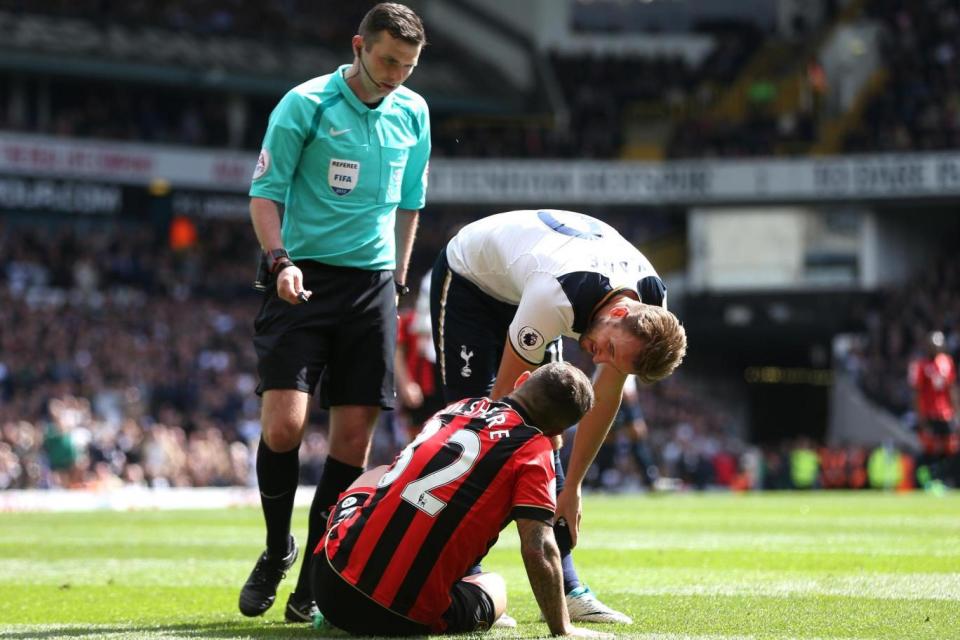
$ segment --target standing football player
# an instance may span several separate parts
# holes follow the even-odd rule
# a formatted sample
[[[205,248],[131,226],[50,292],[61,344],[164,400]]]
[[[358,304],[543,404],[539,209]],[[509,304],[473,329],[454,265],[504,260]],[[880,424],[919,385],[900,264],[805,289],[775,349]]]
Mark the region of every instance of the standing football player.
[[[945,482],[951,485],[957,484],[956,469],[960,448],[960,435],[957,412],[960,407],[960,391],[957,386],[956,366],[953,359],[945,350],[945,337],[941,331],[933,331],[927,337],[923,348],[924,354],[909,364],[909,381],[914,390],[914,403],[917,420],[917,430],[923,450],[919,460],[919,467],[926,467],[931,481]]]

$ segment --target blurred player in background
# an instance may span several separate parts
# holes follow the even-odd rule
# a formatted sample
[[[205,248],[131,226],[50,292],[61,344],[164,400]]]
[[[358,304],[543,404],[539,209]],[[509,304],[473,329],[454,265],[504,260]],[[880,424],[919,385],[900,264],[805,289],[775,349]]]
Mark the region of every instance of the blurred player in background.
[[[436,353],[432,339],[429,304],[430,272],[421,279],[415,306],[400,311],[398,326],[397,358],[395,368],[398,398],[401,402],[406,415],[405,426],[409,433],[405,444],[415,437],[421,425],[437,411],[443,407],[443,396],[436,382]]]
[[[310,396],[320,382],[321,406],[330,409],[329,453],[311,508],[311,523],[323,523],[323,513],[364,469],[378,413],[395,405],[393,376],[397,296],[402,294],[420,208],[424,205],[430,142],[429,112],[423,98],[402,86],[415,68],[426,39],[421,19],[405,5],[381,2],[366,14],[352,40],[353,62],[289,91],[272,112],[250,191],[252,221],[275,285],[268,287],[254,329],[262,398],[262,434],[256,468],[267,532],[265,549],[240,593],[239,608],[247,616],[261,615],[272,606],[279,582],[297,559],[298,548],[289,530],[298,478],[298,451],[306,423]],[[310,594],[307,556],[284,614],[289,622],[309,622],[317,609]],[[322,534],[322,525],[308,531],[307,547],[312,550]]]
[[[425,635],[429,633],[467,633],[487,630],[506,608],[506,586],[501,575],[484,573],[464,577],[466,570],[489,550],[508,521],[516,520],[523,559],[534,595],[553,635],[597,636],[602,634],[571,626],[563,594],[560,555],[551,529],[556,499],[552,446],[549,438],[578,420],[594,403],[589,378],[570,364],[554,363],[517,378],[515,390],[497,403],[487,398],[468,398],[433,416],[390,468],[379,467],[364,474],[342,495],[312,565],[314,593],[323,616],[335,626],[357,635]]]
[[[686,333],[675,316],[666,309],[666,288],[649,261],[609,225],[580,213],[552,210],[527,210],[496,214],[470,224],[461,229],[436,259],[431,290],[432,323],[443,390],[447,400],[488,394],[495,399],[502,397],[518,375],[559,357],[560,336],[575,338],[597,366],[593,385],[597,403],[579,424],[570,459],[566,486],[557,453],[558,525],[556,535],[563,557],[565,591],[572,620],[629,623],[630,618],[604,605],[579,580],[569,553],[578,536],[582,482],[616,415],[627,376],[632,374],[649,384],[670,375],[685,355]]]
[[[956,366],[951,356],[944,351],[945,340],[943,332],[934,331],[927,336],[924,355],[909,364],[909,381],[913,389],[918,433],[923,450],[917,467],[926,467],[929,478],[921,478],[921,484],[928,485],[934,481],[955,485],[957,481],[956,473],[957,459],[960,448],[957,411],[960,406],[960,393],[957,386]]]
[[[623,438],[635,465],[641,482],[646,489],[654,490],[659,473],[648,444],[649,428],[644,416],[634,376],[628,376],[624,386],[621,403],[609,433],[598,451],[594,464],[594,469],[590,472],[591,486],[597,489],[603,489],[614,483],[608,482],[607,478],[610,473],[616,471],[617,459]]]

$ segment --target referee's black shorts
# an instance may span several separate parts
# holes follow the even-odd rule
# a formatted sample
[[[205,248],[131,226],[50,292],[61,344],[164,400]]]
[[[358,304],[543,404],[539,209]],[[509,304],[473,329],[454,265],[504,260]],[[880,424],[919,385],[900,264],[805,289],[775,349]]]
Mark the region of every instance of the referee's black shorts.
[[[259,384],[257,394],[273,389],[300,390],[312,395],[320,383],[320,403],[324,408],[343,405],[378,406],[385,409],[394,409],[395,402],[393,358],[396,344],[396,302],[392,271],[374,271],[328,265],[318,262],[301,260],[296,263],[304,274],[304,288],[313,292],[308,302],[292,305],[278,298],[274,282],[266,291],[260,311],[254,322],[254,344],[258,359]]]
[[[444,248],[436,259],[432,274],[430,294],[432,330],[437,356],[437,371],[445,402],[451,402],[468,397],[488,396],[493,387],[503,353],[510,325],[519,307],[495,299],[474,284],[450,269]],[[558,338],[547,345],[543,363],[562,360],[562,341]]]
[[[372,600],[342,578],[329,564],[325,552],[322,548],[310,563],[312,574],[312,587],[314,598],[322,614],[334,626],[355,635],[382,636],[405,636],[426,635],[431,632],[430,626],[420,624],[393,612]],[[472,633],[489,629],[494,621],[494,606],[491,598],[484,590],[475,584],[459,580],[451,589],[451,604],[442,617],[445,626],[444,633]]]

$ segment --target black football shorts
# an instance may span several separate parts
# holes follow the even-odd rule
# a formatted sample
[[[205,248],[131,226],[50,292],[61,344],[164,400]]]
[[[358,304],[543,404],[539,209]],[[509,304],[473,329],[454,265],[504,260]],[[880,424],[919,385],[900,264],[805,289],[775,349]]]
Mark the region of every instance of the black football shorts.
[[[321,404],[324,408],[343,405],[378,406],[385,409],[395,408],[394,355],[396,344],[396,302],[392,271],[374,271],[328,265],[312,261],[296,261],[304,276],[304,288],[313,292],[308,302],[294,306],[278,298],[274,281],[265,291],[261,309],[254,322],[254,344],[258,358],[259,394],[272,389],[296,389],[312,395],[319,383]]]
[[[311,563],[313,596],[321,612],[331,624],[354,635],[409,636],[427,635],[431,631],[429,626],[420,624],[393,612],[374,601],[343,579],[329,564],[325,551],[321,548]],[[442,616],[447,634],[480,632],[489,629],[494,621],[494,604],[489,595],[477,585],[460,580],[451,587],[451,604]]]

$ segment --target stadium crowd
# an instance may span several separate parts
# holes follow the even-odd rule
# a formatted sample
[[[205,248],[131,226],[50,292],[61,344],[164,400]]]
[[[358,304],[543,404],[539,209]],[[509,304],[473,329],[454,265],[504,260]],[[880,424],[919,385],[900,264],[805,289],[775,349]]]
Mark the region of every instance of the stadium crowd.
[[[0,488],[108,486],[122,482],[160,486],[245,485],[251,483],[250,462],[259,434],[259,405],[255,393],[255,367],[248,323],[259,300],[251,288],[254,254],[236,248],[254,245],[248,224],[199,223],[197,245],[173,251],[150,227],[122,225],[49,229],[41,226],[0,226]],[[642,400],[663,474],[677,475],[697,487],[716,482],[706,468],[727,442],[727,427],[679,381],[644,391]],[[301,453],[303,483],[317,482],[325,449],[325,414],[316,409],[310,420],[315,427]],[[410,419],[389,417],[375,445],[375,460],[389,460],[406,437]],[[444,233],[425,230],[414,265],[419,274],[445,239]],[[681,461],[693,460],[692,449],[705,460],[696,473],[680,470]],[[625,467],[628,478],[639,470]]]
[[[884,63],[889,75],[886,87],[869,104],[859,127],[848,136],[845,146],[851,151],[903,151],[956,149],[960,144],[960,44],[956,36],[960,23],[960,11],[955,4],[944,0],[879,0],[865,5],[866,14],[878,20],[886,26],[882,49]]]
[[[666,113],[713,100],[722,86],[731,81],[762,39],[755,29],[741,25],[723,25],[716,29],[717,48],[698,66],[679,57],[632,54],[550,53],[548,58],[570,114],[567,122],[556,122],[534,90],[528,100],[535,105],[526,114],[497,117],[433,108],[433,139],[435,156],[490,157],[616,158],[624,148],[623,127],[609,124],[625,122],[636,105]],[[11,109],[6,101],[0,101],[0,129],[76,137],[227,148],[258,149],[261,142],[263,125],[277,97],[244,93],[242,110],[233,107],[223,91],[199,91],[193,86],[163,86],[130,82],[119,84],[112,78],[74,80],[59,76],[17,76],[0,73],[0,95],[12,95],[15,85],[32,101],[50,101],[43,108]],[[208,36],[253,36],[271,42],[343,42],[350,37],[366,5],[359,3],[324,12],[320,3],[291,2],[260,6],[216,0],[199,3],[118,3],[102,0],[79,2],[0,0],[0,11],[25,12],[94,20],[98,24],[146,25]],[[759,115],[744,123],[710,123],[691,120],[678,129],[670,155],[691,156],[700,148],[708,154],[735,155],[745,144],[753,155],[769,150],[770,126]],[[441,39],[431,44],[430,55],[470,58]]]
[[[889,288],[876,297],[874,303],[863,311],[864,341],[853,349],[847,358],[846,368],[854,374],[861,387],[871,399],[903,418],[911,426],[916,423],[914,396],[907,375],[910,362],[921,354],[929,332],[937,330],[944,332],[946,352],[956,361],[960,356],[960,266],[952,253],[944,254],[928,268],[911,279],[906,285]]]
[[[156,487],[249,485],[259,427],[250,323],[258,299],[250,288],[255,244],[248,224],[202,224],[197,245],[172,251],[154,229],[128,222],[109,228],[94,225],[67,230],[0,225],[0,489],[46,487],[107,487],[125,483]],[[687,488],[867,487],[871,452],[851,449],[826,449],[807,442],[786,442],[761,450],[736,437],[723,411],[692,391],[682,374],[638,393],[646,434],[634,437],[621,427],[613,433],[590,481],[593,488],[617,490],[671,477]],[[436,123],[436,155],[614,158],[623,146],[622,127],[626,104],[658,102],[669,108],[714,100],[717,86],[731,82],[756,46],[755,34],[733,29],[698,69],[679,59],[553,55],[551,59],[572,114],[566,132],[539,118],[484,121],[458,118]],[[960,100],[955,32],[960,12],[942,0],[882,0],[865,9],[886,24],[891,87],[868,108],[870,129],[861,129],[847,140],[852,150],[935,149],[960,145]],[[61,135],[255,149],[261,142],[263,121],[274,99],[250,102],[254,112],[240,133],[231,132],[227,110],[218,96],[101,83],[77,98],[66,81],[53,85],[54,111],[48,123],[14,121],[0,104],[0,127]],[[960,354],[960,266],[946,258],[906,288],[885,292],[865,315],[866,341],[848,362],[868,395],[910,421],[914,400],[904,372],[929,329],[941,328],[954,361]],[[265,5],[224,1],[143,3],[0,0],[0,11],[33,12],[163,26],[204,34],[226,33],[339,42],[354,30],[363,6],[304,20],[320,4],[293,2]],[[693,118],[678,128],[668,154],[677,157],[773,154],[784,141],[810,141],[815,127],[809,112],[776,118],[760,93],[745,122],[725,123]],[[301,456],[301,481],[316,483],[325,453],[325,415],[315,409]],[[463,213],[454,212],[443,225],[424,225],[410,273],[423,274]],[[408,434],[396,427],[379,444],[375,460],[388,460]],[[637,453],[639,437],[650,451],[646,458]]]
[[[565,53],[553,52],[548,56],[570,114],[568,123],[562,124],[547,116],[519,118],[462,117],[439,123],[435,136],[435,150],[438,155],[462,157],[545,157],[601,159],[619,156],[624,143],[622,126],[610,126],[610,123],[623,123],[631,104],[683,102],[692,91],[697,79],[696,70],[681,57],[620,54]]]
[[[39,110],[30,109],[18,116],[0,106],[0,128],[27,133],[40,133],[65,138],[89,138],[146,143],[159,143],[203,147],[256,149],[262,140],[262,122],[268,117],[273,99],[250,95],[246,101],[247,115],[236,119],[223,95],[182,88],[127,84],[93,80],[79,82],[62,79],[44,81],[34,78],[26,81],[27,93],[34,96],[42,83],[51,101],[51,111],[42,118]],[[0,77],[0,87],[11,80]]]
[[[254,253],[236,249],[254,244],[248,224],[199,223],[197,246],[173,250],[155,236],[156,229],[124,225],[49,229],[36,226],[0,226],[0,489],[58,487],[109,487],[124,483],[155,487],[250,485],[254,448],[259,438],[259,411],[249,321],[259,300],[250,287]],[[642,437],[649,458],[640,457],[622,416],[588,482],[593,489],[618,491],[642,486],[706,488],[785,488],[795,486],[865,486],[852,471],[839,481],[827,471],[841,453],[863,467],[869,453],[833,451],[788,443],[765,449],[750,446],[737,436],[723,409],[691,389],[682,372],[660,384],[640,388],[636,401],[647,430]],[[946,260],[925,282],[911,303],[892,291],[886,306],[869,315],[870,339],[861,377],[865,385],[880,385],[880,396],[909,402],[903,373],[912,343],[908,328],[918,316],[946,327],[952,352],[960,347],[960,308],[956,294],[960,271]],[[326,415],[315,408],[301,457],[301,482],[311,485],[319,478],[326,449]],[[375,443],[374,460],[388,461],[409,436],[410,417],[405,413],[387,417]],[[444,231],[426,229],[414,263],[419,274],[445,238]],[[795,476],[796,450],[815,450],[815,471]],[[567,352],[574,363],[590,368],[572,346]]]
[[[679,116],[666,147],[667,157],[682,158],[773,155],[807,150],[815,138],[818,124],[817,99],[830,85],[815,57],[805,63],[806,98],[796,111],[780,113],[773,107],[773,86],[760,80],[748,91],[746,115],[737,121],[716,117],[710,109],[764,40],[764,34],[745,24],[715,26],[716,49],[697,67],[677,57],[555,53],[548,54],[571,117],[563,124],[539,109],[522,116],[497,117],[435,111],[434,155],[457,157],[510,157],[613,158],[624,152],[624,128],[609,124],[627,122],[634,107]],[[851,151],[887,151],[955,148],[960,142],[960,59],[953,33],[960,22],[960,11],[943,0],[885,0],[864,5],[864,15],[885,25],[882,52],[889,75],[888,86],[871,101],[859,126],[847,135],[844,147]],[[263,123],[276,98],[249,94],[244,99],[247,115],[239,119],[220,94],[198,92],[191,88],[142,86],[84,79],[96,90],[77,91],[77,84],[63,78],[47,78],[44,89],[51,99],[49,117],[39,119],[34,111],[17,115],[0,103],[0,128],[67,136],[251,149],[259,147]],[[95,18],[100,23],[145,24],[205,35],[251,35],[278,41],[342,42],[353,31],[363,4],[314,17],[322,8],[313,3],[289,2],[262,6],[214,0],[201,3],[116,3],[105,0],[79,2],[0,0],[0,11],[43,13],[69,17]],[[803,41],[785,42],[801,55],[809,55]],[[13,76],[1,76],[0,93],[8,92]],[[29,81],[31,96],[41,90]],[[445,47],[443,55],[457,55]]]
[[[279,43],[287,39],[320,39],[324,41],[340,41],[351,35],[368,7],[360,3],[337,4],[336,11],[330,11],[328,3],[291,0],[277,3],[248,3],[231,0],[212,0],[194,1],[178,0],[159,3],[142,1],[120,2],[103,0],[0,0],[0,11],[8,11],[16,14],[29,13],[95,20],[100,25],[116,24],[143,25],[200,34],[225,34],[265,38]]]
[[[212,225],[203,228],[203,251],[158,249],[151,229],[116,228],[106,234],[86,229],[48,233],[46,228],[0,230],[0,424],[0,488],[102,486],[122,481],[160,486],[244,485],[250,482],[251,446],[259,439],[258,408],[248,322],[257,299],[250,288],[252,252],[238,259],[235,246],[254,246],[245,225]],[[326,443],[319,432],[304,447],[304,482],[315,482]]]

